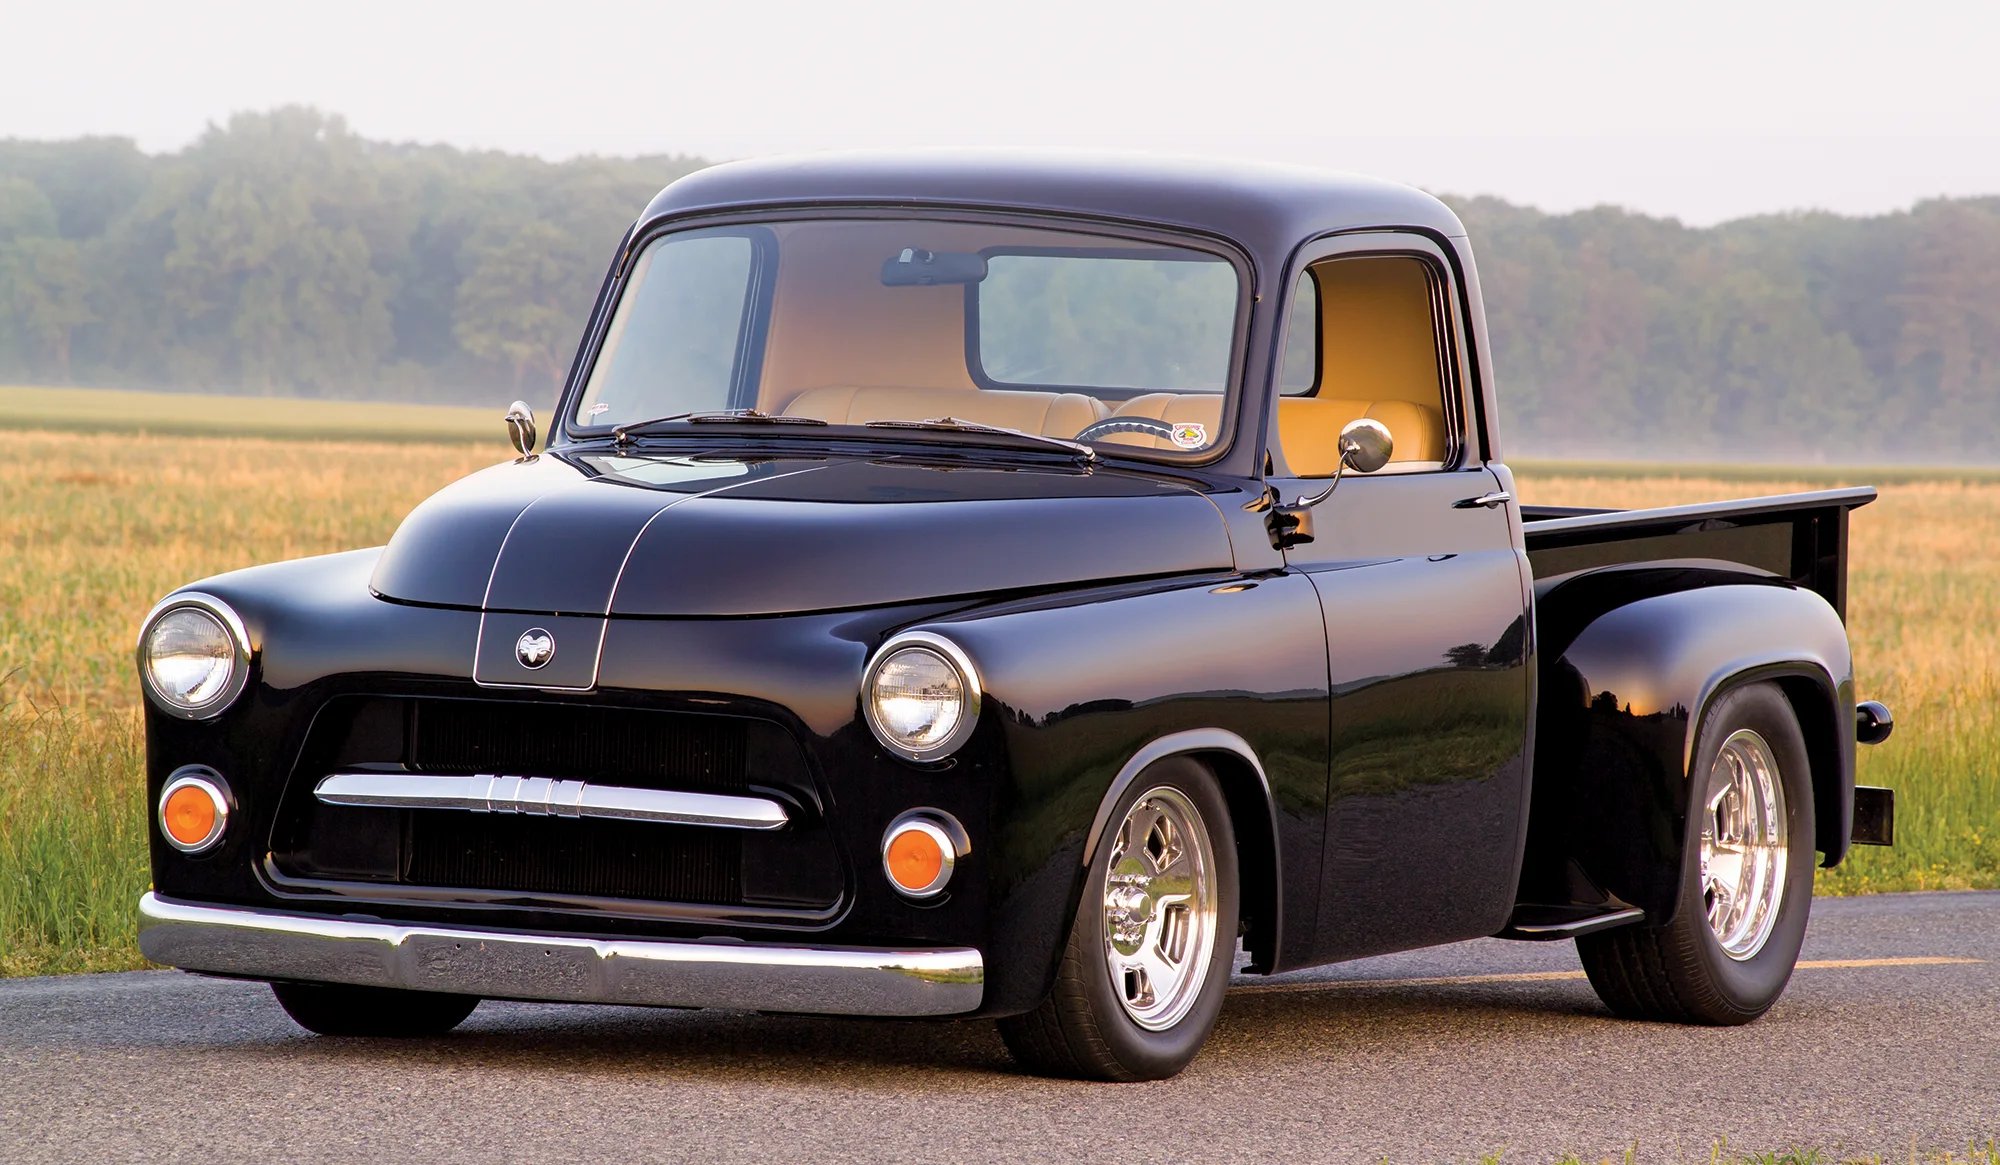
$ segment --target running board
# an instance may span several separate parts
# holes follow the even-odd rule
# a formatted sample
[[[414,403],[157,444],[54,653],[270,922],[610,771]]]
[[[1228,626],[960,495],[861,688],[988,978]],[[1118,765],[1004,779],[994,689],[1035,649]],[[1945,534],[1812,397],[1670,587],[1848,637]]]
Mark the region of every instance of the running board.
[[[755,830],[779,830],[789,822],[784,805],[766,798],[588,784],[580,781],[501,775],[452,776],[423,774],[350,772],[330,774],[315,786],[316,799],[332,805],[408,809],[443,809],[577,818],[584,817]]]
[[[1642,909],[1613,901],[1606,903],[1584,905],[1522,903],[1517,905],[1509,922],[1495,937],[1527,941],[1557,941],[1642,922],[1645,916]]]

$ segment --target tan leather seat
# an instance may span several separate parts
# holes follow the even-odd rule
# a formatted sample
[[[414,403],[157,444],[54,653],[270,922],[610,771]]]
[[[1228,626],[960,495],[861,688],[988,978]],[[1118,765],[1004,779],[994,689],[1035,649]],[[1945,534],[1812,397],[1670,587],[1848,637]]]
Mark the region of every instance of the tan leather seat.
[[[1216,441],[1219,433],[1224,398],[1219,394],[1183,394],[1161,392],[1145,394],[1120,403],[1110,414],[1115,417],[1144,417],[1174,424],[1191,422],[1201,424],[1210,442]],[[1103,441],[1172,450],[1178,448],[1166,438],[1136,433],[1107,434]]]
[[[1441,414],[1436,409],[1404,400],[1373,401],[1287,397],[1279,399],[1279,435],[1286,462],[1294,475],[1305,477],[1332,476],[1339,459],[1338,433],[1351,421],[1365,417],[1379,421],[1390,430],[1394,445],[1391,462],[1442,462],[1445,455],[1445,432]]]
[[[837,424],[859,424],[883,420],[923,420],[948,416],[967,421],[1067,439],[1110,412],[1096,398],[1076,393],[886,387],[829,386],[807,390],[790,401],[783,410],[785,415],[811,417]]]
[[[1364,417],[1378,420],[1390,429],[1394,441],[1393,462],[1441,462],[1444,457],[1444,426],[1438,410],[1408,401],[1374,401],[1309,398],[1280,398],[1278,419],[1280,440],[1292,472],[1299,476],[1329,476],[1338,460],[1338,433],[1349,422]],[[1112,416],[1142,416],[1174,423],[1193,421],[1204,425],[1212,441],[1219,431],[1223,398],[1215,394],[1151,393],[1125,401],[1114,410]],[[1175,448],[1168,440],[1140,434],[1113,434],[1103,439],[1108,442],[1144,445],[1162,449]]]

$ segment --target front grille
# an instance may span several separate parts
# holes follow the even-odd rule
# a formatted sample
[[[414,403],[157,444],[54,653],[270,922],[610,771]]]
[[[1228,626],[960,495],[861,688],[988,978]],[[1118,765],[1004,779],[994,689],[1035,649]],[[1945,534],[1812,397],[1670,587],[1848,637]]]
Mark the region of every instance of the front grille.
[[[326,805],[312,795],[319,776],[351,767],[390,766],[425,773],[536,776],[647,788],[732,793],[756,788],[790,790],[802,806],[816,803],[803,752],[783,727],[767,721],[696,713],[517,701],[429,698],[343,697],[330,702],[316,718],[272,835],[272,853],[280,872],[290,878],[360,884],[350,892],[392,899],[398,886],[722,906],[749,904],[822,911],[838,901],[843,881],[838,856],[824,822],[805,811],[783,830],[760,832],[611,820]]]
[[[710,904],[733,904],[741,901],[741,833],[733,831],[607,820],[544,818],[442,811],[412,811],[407,883],[484,890],[644,899]]]
[[[735,718],[603,708],[445,700],[410,701],[407,762],[416,771],[455,774],[493,773],[558,777],[651,788],[729,791],[745,787],[747,721]]]

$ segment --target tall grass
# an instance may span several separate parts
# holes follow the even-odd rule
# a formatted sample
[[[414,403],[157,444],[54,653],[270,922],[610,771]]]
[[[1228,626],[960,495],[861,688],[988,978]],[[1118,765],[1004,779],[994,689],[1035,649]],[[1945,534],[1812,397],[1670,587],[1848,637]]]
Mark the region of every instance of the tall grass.
[[[146,814],[140,780],[140,742],[130,714],[89,715],[51,711],[0,716],[0,899],[0,976],[130,968],[140,963],[133,942],[136,899],[148,887]]]
[[[0,976],[141,966],[134,941],[137,899],[148,885],[137,683],[131,658],[138,624],[157,597],[186,581],[255,563],[380,544],[414,504],[444,484],[506,456],[497,428],[489,446],[406,445],[17,432],[0,462]]]
[[[497,424],[489,445],[314,442],[245,438],[16,432],[0,465],[0,976],[136,966],[135,903],[148,881],[133,643],[139,620],[161,594],[189,580],[252,564],[381,543],[410,507],[446,483],[507,456]],[[1890,743],[1862,752],[1861,780],[1897,789],[1898,846],[1864,850],[1819,883],[1829,893],[2000,885],[2000,615],[2000,483],[1905,478],[1855,517],[1850,614],[1862,698],[1882,698],[1896,710],[1898,729]],[[1521,473],[1526,500],[1545,504],[1660,505],[1825,485],[1760,479],[1754,484],[1709,477],[1591,475]]]

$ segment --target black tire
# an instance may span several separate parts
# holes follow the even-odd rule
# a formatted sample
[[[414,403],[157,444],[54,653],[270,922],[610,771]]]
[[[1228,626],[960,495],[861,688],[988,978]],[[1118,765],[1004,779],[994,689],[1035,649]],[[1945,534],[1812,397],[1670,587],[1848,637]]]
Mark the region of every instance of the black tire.
[[[1729,691],[1713,705],[1696,746],[1690,809],[1678,907],[1673,921],[1664,926],[1635,926],[1577,938],[1578,952],[1592,987],[1613,1012],[1624,1018],[1712,1025],[1741,1025],[1762,1016],[1782,994],[1797,961],[1809,919],[1815,864],[1815,820],[1810,765],[1803,735],[1789,702],[1773,683],[1754,683]],[[1725,742],[1742,728],[1761,735],[1776,762],[1785,799],[1786,867],[1777,915],[1761,948],[1744,960],[1729,956],[1710,924],[1700,869],[1699,824],[1708,774]]]
[[[409,1038],[443,1036],[471,1014],[481,1000],[473,996],[321,983],[272,982],[271,987],[280,1005],[295,1022],[314,1033],[330,1036]]]
[[[1160,788],[1178,791],[1197,811],[1213,852],[1216,912],[1212,946],[1203,978],[1186,1013],[1164,1030],[1148,1030],[1128,1014],[1107,962],[1105,892],[1114,838],[1104,836],[1087,872],[1074,922],[1051,994],[1032,1012],[999,1020],[999,1030],[1006,1044],[1022,1067],[1041,1075],[1120,1082],[1164,1079],[1176,1075],[1198,1054],[1218,1017],[1232,970],[1238,921],[1238,864],[1235,839],[1227,805],[1211,770],[1189,757],[1166,758],[1144,771],[1112,808],[1107,831],[1117,831],[1136,802]]]

